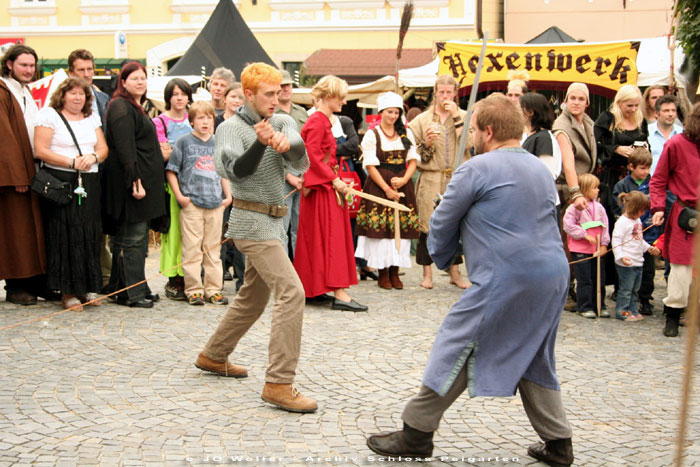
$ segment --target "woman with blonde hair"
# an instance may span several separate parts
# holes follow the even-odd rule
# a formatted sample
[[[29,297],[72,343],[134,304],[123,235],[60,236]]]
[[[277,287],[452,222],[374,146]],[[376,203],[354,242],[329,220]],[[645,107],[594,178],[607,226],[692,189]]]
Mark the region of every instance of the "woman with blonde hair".
[[[624,85],[619,89],[609,110],[602,113],[595,122],[594,129],[599,159],[602,166],[601,177],[601,202],[608,212],[612,212],[613,202],[611,194],[615,183],[626,176],[628,162],[628,158],[636,145],[645,145],[648,137],[647,126],[641,109],[642,95],[638,87],[634,85]]]
[[[510,70],[507,75],[508,84],[506,96],[520,108],[520,97],[529,92],[528,85],[530,77],[528,72],[524,70]]]
[[[641,109],[642,95],[638,87],[634,85],[624,85],[617,92],[609,111],[604,111],[595,122],[594,131],[599,159],[601,164],[600,179],[600,202],[608,213],[612,213],[616,205],[612,192],[616,183],[627,175],[628,158],[636,146],[647,146],[648,133],[647,126]],[[609,256],[606,260],[606,277],[610,280],[606,283],[615,285],[614,297],[617,291],[617,276],[613,258]],[[613,226],[608,226],[611,234]]]
[[[317,110],[309,117],[301,132],[310,162],[310,168],[304,175],[304,183],[300,205],[299,222],[296,250],[294,256],[294,264],[308,299],[333,291],[331,310],[365,311],[369,308],[351,299],[345,289],[357,283],[351,225],[345,198],[348,187],[338,176],[338,161],[336,155],[336,142],[331,129],[331,116],[342,109],[347,93],[347,82],[334,76],[324,76],[313,88],[311,93]]]

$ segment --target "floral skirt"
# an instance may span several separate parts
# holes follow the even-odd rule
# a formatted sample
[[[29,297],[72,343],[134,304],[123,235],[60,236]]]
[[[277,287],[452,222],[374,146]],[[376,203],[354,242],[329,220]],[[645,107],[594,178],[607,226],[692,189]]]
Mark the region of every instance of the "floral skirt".
[[[362,198],[356,219],[356,235],[377,239],[394,239],[395,222],[394,218],[395,210],[370,200]],[[399,219],[402,239],[415,239],[419,237],[419,229],[414,186],[411,179],[397,191],[404,194],[399,202],[410,209],[410,211],[399,211]],[[363,192],[386,199],[386,193],[369,177],[363,188]],[[387,184],[391,186],[391,177],[403,176],[403,172],[397,173],[390,170],[378,169],[379,173]]]

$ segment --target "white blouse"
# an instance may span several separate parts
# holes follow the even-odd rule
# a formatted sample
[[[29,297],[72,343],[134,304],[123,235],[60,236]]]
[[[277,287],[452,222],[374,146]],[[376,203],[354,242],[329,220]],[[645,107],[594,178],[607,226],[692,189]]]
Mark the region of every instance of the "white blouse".
[[[362,151],[363,168],[370,166],[378,166],[380,162],[376,154],[376,138],[374,130],[368,130],[363,138],[361,145]],[[400,137],[390,141],[378,127],[376,131],[380,134],[381,146],[383,151],[401,150],[405,149]],[[420,161],[420,157],[417,152],[415,140],[412,131],[407,128],[407,136],[412,143],[408,151],[406,158],[406,162],[413,160]]]
[[[67,128],[55,109],[47,106],[41,109],[38,114],[34,123],[34,127],[40,126],[50,128],[55,131],[50,146],[50,150],[60,155],[74,159],[80,154]],[[68,121],[79,144],[83,155],[94,153],[97,142],[97,136],[96,129],[102,126],[98,113],[93,112],[90,116],[78,121]],[[44,162],[46,166],[54,169],[66,171],[74,171],[73,169],[57,166]],[[98,170],[98,165],[95,161],[87,172],[95,174]]]

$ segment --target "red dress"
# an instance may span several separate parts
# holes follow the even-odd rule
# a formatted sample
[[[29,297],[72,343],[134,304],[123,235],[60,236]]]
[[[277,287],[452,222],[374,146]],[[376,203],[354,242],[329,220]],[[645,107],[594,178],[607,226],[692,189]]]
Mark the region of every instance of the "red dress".
[[[294,258],[294,265],[304,287],[306,297],[314,297],[341,288],[346,288],[357,283],[352,235],[348,210],[346,204],[339,205],[332,182],[337,176],[336,141],[332,134],[330,120],[321,112],[316,112],[308,118],[301,132],[310,162],[310,168],[304,175],[304,187],[310,190],[308,194],[301,197],[296,248]]]

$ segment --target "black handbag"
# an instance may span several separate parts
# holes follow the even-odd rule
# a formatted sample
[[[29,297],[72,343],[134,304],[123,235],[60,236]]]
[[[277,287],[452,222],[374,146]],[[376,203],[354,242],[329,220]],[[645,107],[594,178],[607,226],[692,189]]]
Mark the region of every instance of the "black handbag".
[[[69,204],[73,197],[70,183],[62,181],[52,175],[43,166],[32,179],[31,189],[41,197],[59,206],[63,206]]]
[[[697,225],[697,210],[687,205],[685,205],[681,210],[679,214],[677,222],[679,227],[690,233],[694,233],[694,231]]]

